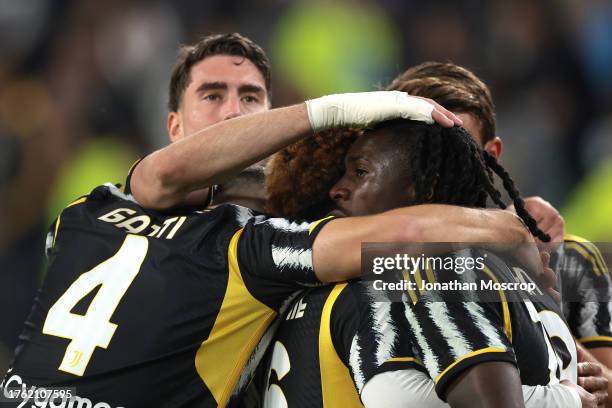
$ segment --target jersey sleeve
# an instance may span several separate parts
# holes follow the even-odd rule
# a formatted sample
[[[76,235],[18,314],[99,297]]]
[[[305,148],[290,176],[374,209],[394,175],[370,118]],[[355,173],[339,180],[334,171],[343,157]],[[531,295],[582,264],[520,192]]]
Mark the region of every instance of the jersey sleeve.
[[[371,285],[365,281],[354,281],[342,293],[334,305],[331,318],[331,329],[334,346],[343,363],[348,367],[358,392],[361,396],[366,384],[377,375],[386,372],[412,368],[423,370],[422,366],[414,355],[403,315],[403,305],[397,302],[393,302],[389,299],[381,299],[379,294],[373,293]]]
[[[293,221],[281,218],[252,217],[243,228],[238,244],[238,260],[242,273],[262,279],[282,283],[296,287],[313,286],[320,284],[314,271],[312,256],[312,248],[315,238],[331,217],[314,222],[307,222]]]
[[[404,294],[404,313],[415,356],[435,383],[436,392],[441,399],[445,400],[448,387],[462,372],[476,365],[491,361],[503,361],[517,365],[516,358],[511,343],[511,324],[510,309],[505,295],[500,291],[496,301],[482,301],[474,296],[471,290],[420,290],[417,300]],[[432,271],[424,279],[441,283],[459,282],[463,284],[475,283],[479,287],[481,281],[502,279],[505,271],[497,271],[498,265],[487,262],[482,271],[457,274],[447,271]]]
[[[144,158],[144,157],[135,161],[130,168],[127,175],[124,186],[123,191],[125,194],[130,195],[132,194],[131,189],[131,179],[134,171],[137,166]]]
[[[563,310],[572,333],[578,341],[588,348],[603,347],[612,347],[612,293],[612,280],[607,266],[598,248],[592,243],[575,236],[570,236],[566,239],[559,265],[562,284],[563,302]]]

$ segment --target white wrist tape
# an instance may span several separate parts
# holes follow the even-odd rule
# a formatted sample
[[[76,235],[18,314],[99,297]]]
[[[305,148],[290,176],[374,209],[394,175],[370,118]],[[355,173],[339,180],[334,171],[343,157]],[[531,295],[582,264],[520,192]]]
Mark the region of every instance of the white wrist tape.
[[[375,92],[353,93],[329,95],[306,101],[309,119],[312,128],[315,132],[320,130],[337,127],[364,127],[374,123],[400,118],[421,121],[429,124],[433,123],[432,114],[434,106],[424,100],[410,96],[404,92],[396,91],[377,91]]]

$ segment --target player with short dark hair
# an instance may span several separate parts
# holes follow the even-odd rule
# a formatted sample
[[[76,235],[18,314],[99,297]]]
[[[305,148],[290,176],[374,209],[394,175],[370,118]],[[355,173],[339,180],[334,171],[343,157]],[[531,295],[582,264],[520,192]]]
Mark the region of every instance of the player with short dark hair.
[[[169,88],[168,108],[170,112],[178,111],[185,91],[191,80],[191,70],[194,65],[208,57],[222,55],[239,57],[249,61],[258,69],[264,80],[264,90],[268,98],[268,104],[271,100],[271,63],[263,49],[251,40],[238,33],[227,33],[225,34],[216,34],[205,37],[195,44],[180,47],[177,59],[172,70]]]
[[[289,143],[317,131],[338,126],[362,126],[391,118],[412,117],[431,122],[435,119],[452,127],[454,115],[445,116],[446,110],[398,91],[326,96],[287,108],[269,110],[265,75],[252,60],[220,48],[192,61],[177,111],[168,112],[167,128],[172,144],[145,157],[132,168],[122,191],[113,185],[103,185],[68,206],[58,217],[48,237],[49,269],[22,334],[13,364],[2,385],[4,391],[19,387],[74,387],[80,403],[98,406],[227,406],[236,402],[256,364],[256,347],[285,303],[300,287],[348,279],[360,274],[360,243],[367,238],[416,241],[441,239],[441,224],[468,241],[511,241],[510,245],[532,239],[516,216],[498,211],[432,206],[395,210],[381,217],[303,223],[254,214],[250,209],[229,204],[205,211],[208,194],[203,190]],[[475,217],[486,222],[485,227],[473,229]],[[378,229],[388,222],[390,228]]]

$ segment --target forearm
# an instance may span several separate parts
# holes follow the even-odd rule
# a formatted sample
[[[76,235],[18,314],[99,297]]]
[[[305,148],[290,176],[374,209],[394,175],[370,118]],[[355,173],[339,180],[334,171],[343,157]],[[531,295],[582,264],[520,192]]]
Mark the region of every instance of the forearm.
[[[489,242],[498,243],[506,241],[517,242],[524,242],[529,235],[516,216],[509,213],[495,210],[483,210],[444,205],[428,204],[397,209],[376,215],[364,217],[350,217],[331,221],[317,237],[314,243],[313,258],[315,270],[319,279],[324,282],[334,282],[354,278],[360,275],[361,261],[361,242],[395,242],[416,244],[405,248],[406,253],[417,256],[425,253],[431,255],[450,251],[460,248],[455,242]],[[428,242],[447,242],[448,246],[439,245],[429,246],[419,245]]]
[[[145,157],[134,170],[131,183],[131,190],[138,202],[145,207],[156,209],[168,208],[183,201],[190,192],[219,183],[237,174],[243,169],[311,133],[311,129],[305,104],[302,104],[281,108],[224,121],[209,127],[196,134],[181,139]]]
[[[405,408],[417,407],[442,408],[449,406],[439,399],[435,392],[435,384],[426,374],[414,369],[384,372],[375,376],[365,384],[361,396],[365,408],[377,408],[381,407],[390,408],[398,407]],[[580,396],[574,390],[561,384],[543,386],[534,386],[522,385],[522,391],[526,408],[556,408],[560,407],[571,408],[581,408]]]
[[[510,242],[519,243],[529,240],[529,232],[517,216],[507,211],[478,209],[444,205],[425,205],[396,210],[398,213],[407,212],[416,218],[414,240],[422,242],[450,242],[497,243]]]

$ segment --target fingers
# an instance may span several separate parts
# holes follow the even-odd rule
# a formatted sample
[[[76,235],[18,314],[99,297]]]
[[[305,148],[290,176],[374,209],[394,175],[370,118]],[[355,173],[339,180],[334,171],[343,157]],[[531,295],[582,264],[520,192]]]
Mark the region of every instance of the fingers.
[[[563,242],[564,228],[565,222],[559,211],[548,202],[540,197],[529,197],[525,199],[525,207],[529,213],[533,216],[536,221],[539,228],[543,231],[551,236],[551,242]]]
[[[463,121],[453,113],[431,99],[422,97],[414,96],[415,97],[426,101],[434,106],[434,110],[432,112],[432,119],[442,126],[446,127],[461,126],[463,125]]]
[[[588,361],[589,362],[584,362],[578,363],[578,377],[586,377],[593,376],[597,377],[602,376],[603,371],[601,365],[597,363]]]
[[[590,392],[594,392],[598,391],[604,392],[607,388],[608,382],[606,378],[602,377],[596,377],[591,376],[587,377],[578,377],[578,384],[586,390]]]
[[[561,297],[560,293],[556,290],[552,288],[548,288],[546,291],[556,304],[559,305],[561,304]]]
[[[449,128],[454,126],[454,122],[448,117],[442,113],[434,109],[431,115],[433,120],[437,123],[444,127],[445,127]]]

